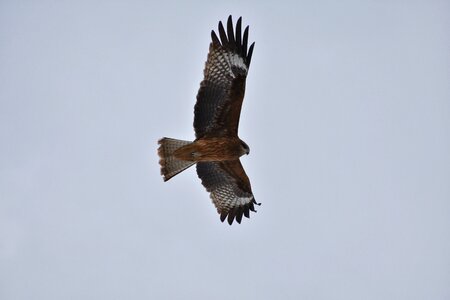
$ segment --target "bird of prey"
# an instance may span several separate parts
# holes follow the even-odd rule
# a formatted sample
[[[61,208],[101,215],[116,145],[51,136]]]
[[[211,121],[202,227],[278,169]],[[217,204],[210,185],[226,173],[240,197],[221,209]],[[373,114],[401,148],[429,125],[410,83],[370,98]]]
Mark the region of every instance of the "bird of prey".
[[[248,145],[238,137],[238,128],[241,108],[244,96],[246,80],[254,46],[254,42],[248,48],[248,25],[245,29],[242,36],[241,25],[242,21],[239,17],[234,31],[231,14],[227,21],[226,31],[221,21],[218,27],[219,36],[212,30],[211,35],[212,39],[204,70],[204,78],[200,85],[194,110],[194,127],[196,138],[193,142],[169,138],[165,137],[159,140],[158,154],[160,158],[161,174],[166,181],[193,165],[197,163],[197,173],[219,213],[222,223],[226,218],[230,226],[235,219],[240,224],[243,215],[248,218],[250,211],[256,212],[254,205],[261,205],[256,202],[252,192],[250,182],[241,164],[239,157],[250,152]]]

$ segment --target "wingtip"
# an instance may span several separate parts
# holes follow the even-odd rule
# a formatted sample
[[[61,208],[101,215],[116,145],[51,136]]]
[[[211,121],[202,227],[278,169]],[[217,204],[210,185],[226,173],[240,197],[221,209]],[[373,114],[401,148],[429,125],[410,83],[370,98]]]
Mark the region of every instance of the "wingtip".
[[[223,21],[219,21],[218,29],[220,38],[222,43],[222,46],[224,46],[228,45],[228,37],[227,37],[225,29],[222,22]]]
[[[250,46],[248,51],[247,58],[247,66],[249,67],[251,62],[253,50],[254,48],[255,42],[253,42]]]
[[[219,35],[221,31],[224,31],[224,27],[222,21],[219,21],[218,27]]]
[[[243,213],[246,218],[250,218],[250,211],[248,206],[245,206],[244,209]]]
[[[242,15],[237,20],[235,28],[233,28],[233,18],[230,13],[226,21],[219,21],[218,26],[218,31],[217,35],[214,31],[211,31],[211,36],[214,44],[218,44],[220,46],[229,48],[233,51],[236,51],[236,53],[242,55],[246,63],[247,67],[249,67],[253,50],[255,43],[253,42],[248,48],[249,25],[246,26],[241,36],[242,28]]]
[[[248,38],[249,26],[250,25],[247,25],[244,30],[244,36],[247,36]]]
[[[235,38],[234,36],[234,32],[233,23],[231,15],[228,17],[227,24],[227,35],[229,43],[229,45],[233,50],[236,46]]]
[[[236,220],[238,224],[241,224],[241,222],[243,214],[244,211],[242,207],[238,207],[240,208],[237,210],[236,216]]]
[[[227,211],[224,211],[220,212],[219,210],[220,218],[220,219],[223,224],[226,220],[229,225],[232,225],[235,220],[238,224],[241,224],[243,217],[250,219],[251,213],[250,215],[250,211],[256,213],[255,206],[256,205],[260,206],[262,204],[257,202],[253,199],[252,202],[251,202],[244,206],[241,206],[233,208]]]
[[[220,216],[221,223],[222,222],[224,222],[227,216],[227,213],[223,212],[222,212]]]
[[[233,225],[232,224],[235,218],[235,209],[233,209],[229,211],[228,214],[228,221],[229,225]]]
[[[211,30],[211,36],[213,44],[221,45],[221,43],[214,30]]]

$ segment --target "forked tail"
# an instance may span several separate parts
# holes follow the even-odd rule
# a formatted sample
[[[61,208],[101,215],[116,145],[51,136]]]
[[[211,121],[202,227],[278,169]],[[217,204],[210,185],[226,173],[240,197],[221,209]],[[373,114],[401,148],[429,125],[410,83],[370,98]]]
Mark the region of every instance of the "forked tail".
[[[182,147],[191,143],[190,141],[179,140],[165,137],[159,140],[158,143],[160,145],[158,149],[158,154],[160,158],[159,162],[161,166],[161,174],[163,177],[164,181],[166,181],[196,163],[192,161],[186,161],[175,158],[174,153],[176,150]]]

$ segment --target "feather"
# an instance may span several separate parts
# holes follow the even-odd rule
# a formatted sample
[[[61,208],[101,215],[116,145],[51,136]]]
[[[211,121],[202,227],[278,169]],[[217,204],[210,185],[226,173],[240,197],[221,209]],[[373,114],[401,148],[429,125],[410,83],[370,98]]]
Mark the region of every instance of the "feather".
[[[242,207],[238,207],[240,208],[237,208],[236,217],[236,221],[240,224],[242,219],[243,211],[244,211]]]
[[[255,43],[253,42],[250,47],[248,53],[247,58],[245,59],[247,59],[246,63],[249,68],[251,60],[251,59],[253,51],[253,50]]]
[[[227,222],[228,220],[229,225],[233,225],[232,224],[234,220],[235,214],[235,209],[233,209],[229,211],[228,214],[228,218]]]
[[[247,26],[244,31],[243,40],[243,44],[242,48],[243,52],[242,55],[245,59],[247,56],[247,52],[248,38],[248,34],[249,26]]]
[[[236,27],[236,43],[238,51],[237,50],[238,54],[242,55],[242,49],[241,32],[241,26],[242,18],[240,17],[237,22]]]
[[[223,212],[220,214],[220,218],[221,222],[225,222],[224,221],[227,217],[227,212]]]
[[[216,34],[213,29],[211,32],[211,36],[213,44],[215,44],[221,46],[221,43]]]
[[[229,43],[223,26],[222,22],[219,22],[219,26],[218,26],[220,38],[221,38],[222,45],[225,47],[227,47]]]
[[[248,218],[250,218],[249,213],[249,206],[245,206],[243,210],[244,216]]]
[[[233,27],[232,19],[231,15],[230,15],[227,22],[227,32],[229,44],[230,49],[235,50],[236,50],[236,44],[234,36]]]

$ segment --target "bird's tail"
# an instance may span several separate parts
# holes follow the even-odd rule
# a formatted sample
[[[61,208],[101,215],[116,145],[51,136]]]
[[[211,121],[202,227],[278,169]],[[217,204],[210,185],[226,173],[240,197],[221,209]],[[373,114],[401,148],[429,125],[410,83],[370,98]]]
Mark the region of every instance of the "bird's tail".
[[[161,175],[163,176],[164,182],[193,165],[196,162],[190,161],[186,161],[178,159],[174,156],[174,152],[178,149],[184,146],[193,143],[189,141],[180,140],[169,138],[164,137],[158,141],[159,146],[158,150],[158,154],[160,158],[159,162],[161,166]]]

